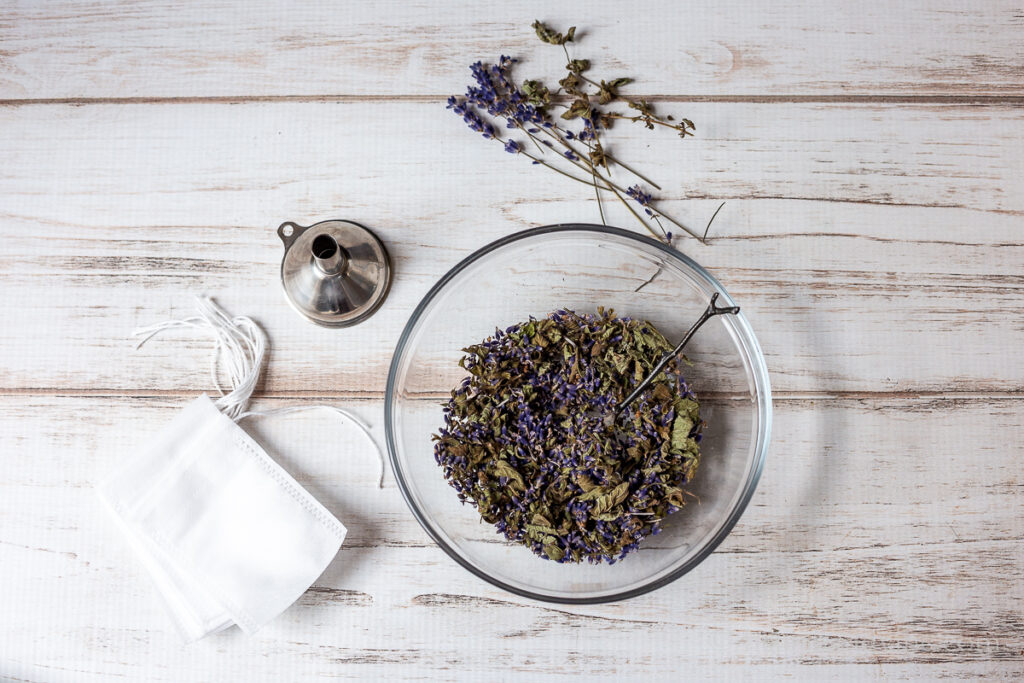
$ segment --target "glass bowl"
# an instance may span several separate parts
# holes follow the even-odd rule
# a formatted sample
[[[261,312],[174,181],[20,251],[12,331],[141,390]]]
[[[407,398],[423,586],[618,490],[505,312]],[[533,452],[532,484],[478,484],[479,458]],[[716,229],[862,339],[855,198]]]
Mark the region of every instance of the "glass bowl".
[[[443,425],[442,404],[466,374],[457,364],[462,348],[483,339],[500,328],[563,308],[592,313],[601,305],[621,315],[650,320],[674,345],[705,309],[713,292],[718,292],[720,306],[736,305],[719,282],[691,259],[653,239],[617,228],[572,223],[527,230],[492,243],[461,261],[429,291],[412,315],[398,343],[388,375],[385,411],[387,445],[396,480],[415,517],[429,534],[456,562],[492,584],[528,598],[563,603],[594,603],[624,599],[664,586],[696,566],[716,548],[736,523],[753,494],[765,460],[772,418],[769,379],[761,349],[743,313],[715,317],[702,327],[684,351],[693,364],[685,376],[698,397],[706,427],[703,432],[701,465],[688,489],[696,498],[665,520],[662,532],[641,542],[639,549],[613,565],[561,564],[538,557],[526,547],[506,541],[492,525],[482,522],[474,506],[461,504],[434,459],[431,436]]]

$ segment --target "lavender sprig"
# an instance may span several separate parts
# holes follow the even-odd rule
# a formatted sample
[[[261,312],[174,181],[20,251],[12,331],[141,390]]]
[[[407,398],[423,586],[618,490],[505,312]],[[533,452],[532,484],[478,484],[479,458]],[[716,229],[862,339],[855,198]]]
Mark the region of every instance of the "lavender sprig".
[[[686,118],[675,124],[672,116],[658,116],[649,103],[621,97],[618,90],[631,79],[621,78],[597,82],[583,74],[591,67],[588,60],[570,58],[564,44],[575,41],[575,26],[564,35],[536,21],[533,26],[542,42],[561,46],[566,54],[568,76],[559,81],[561,88],[554,94],[540,80],[527,79],[518,87],[512,77],[512,67],[518,60],[503,54],[494,65],[477,61],[470,68],[474,80],[463,96],[451,96],[446,104],[473,130],[502,144],[506,152],[525,155],[535,165],[540,165],[594,189],[601,218],[605,222],[601,193],[610,191],[655,238],[671,243],[673,234],[662,226],[661,219],[667,220],[702,242],[704,238],[661,210],[654,208],[653,197],[637,185],[626,188],[611,180],[610,166],[618,166],[654,188],[661,189],[657,184],[611,154],[602,141],[602,135],[618,118],[642,122],[651,129],[658,125],[674,128],[682,138],[692,134],[694,124]],[[639,113],[631,115],[606,110],[603,106],[620,100]],[[520,133],[536,147],[536,153],[528,152],[521,141],[509,136]],[[567,172],[559,166],[568,164],[583,172],[584,178]],[[558,94],[563,93],[575,99],[568,106],[557,101]],[[561,121],[572,121],[581,120],[582,127],[575,131]],[[564,108],[558,121],[553,118],[549,110],[554,107]],[[629,198],[641,205],[647,220],[630,205]]]

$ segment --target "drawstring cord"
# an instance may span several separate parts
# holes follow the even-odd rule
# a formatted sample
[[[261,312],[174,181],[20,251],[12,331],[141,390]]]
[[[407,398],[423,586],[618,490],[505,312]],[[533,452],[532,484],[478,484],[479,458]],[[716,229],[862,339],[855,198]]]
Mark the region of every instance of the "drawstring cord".
[[[199,315],[177,320],[165,321],[134,330],[132,336],[141,338],[135,348],[140,348],[153,337],[169,329],[190,328],[205,332],[215,339],[215,349],[211,361],[211,378],[220,395],[214,405],[236,423],[248,417],[265,416],[298,412],[322,408],[330,410],[349,421],[361,430],[373,446],[378,462],[378,488],[383,488],[384,466],[383,455],[370,431],[370,425],[352,413],[339,407],[323,404],[284,407],[265,411],[245,411],[257,384],[267,347],[266,335],[252,319],[244,316],[231,317],[208,296],[196,297]],[[226,393],[218,380],[218,366],[222,363],[230,382],[231,391]]]

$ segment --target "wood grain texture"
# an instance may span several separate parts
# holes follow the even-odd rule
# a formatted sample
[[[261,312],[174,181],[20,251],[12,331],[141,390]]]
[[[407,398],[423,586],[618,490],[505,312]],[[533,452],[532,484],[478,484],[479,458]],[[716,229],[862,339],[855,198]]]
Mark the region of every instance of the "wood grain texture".
[[[1024,42],[1024,9],[1016,2],[825,3],[651,2],[638,9],[606,0],[486,6],[470,3],[169,3],[7,3],[0,13],[0,536],[0,680],[42,681],[505,680],[761,679],[864,680],[1014,679],[1024,676],[1024,523],[1021,428],[1024,423],[1024,192]],[[469,62],[503,53],[527,57],[522,74],[558,74],[564,57],[537,43],[527,27],[534,17],[587,32],[578,50],[604,75],[641,77],[634,90],[697,122],[698,138],[685,141],[621,125],[614,130],[614,152],[648,171],[665,187],[665,208],[699,230],[723,199],[708,247],[683,239],[678,247],[711,270],[742,304],[765,350],[777,399],[769,463],[752,503],[723,546],[687,576],[657,592],[621,603],[566,607],[521,600],[477,579],[448,559],[411,517],[390,474],[379,492],[366,443],[347,427],[314,413],[272,418],[249,425],[275,458],[350,528],[334,563],[294,606],[251,639],[234,630],[188,646],[181,645],[150,584],[97,502],[93,485],[199,391],[210,390],[208,341],[173,335],[133,352],[127,334],[137,326],[190,313],[189,293],[211,292],[231,311],[256,317],[270,334],[271,357],[256,407],[336,402],[364,415],[382,437],[382,394],[391,351],[413,307],[436,279],[478,246],[526,227],[598,219],[591,194],[487,146],[443,108],[443,96],[464,89]],[[306,324],[286,306],[278,282],[281,247],[272,231],[285,219],[304,224],[336,216],[364,222],[386,239],[397,269],[394,289],[380,313],[354,330],[327,331]],[[610,206],[610,222],[631,226],[625,211]]]
[[[5,12],[0,27],[0,99],[303,96],[436,96],[462,91],[468,62],[506,54],[528,56],[535,73],[557,75],[565,60],[559,49],[539,46],[528,25],[536,17],[566,29],[571,22],[586,30],[578,54],[592,59],[604,77],[642,76],[644,94],[739,96],[1024,96],[1024,53],[1019,36],[1024,19],[1019,3],[1008,1],[977,3],[942,1],[907,4],[896,13],[887,0],[872,0],[854,5],[787,0],[773,3],[646,2],[641,10],[610,1],[545,3],[539,0],[496,7],[460,0],[439,8],[433,2],[389,2],[352,4],[268,2],[248,6],[208,0],[190,4],[187,12],[174,3],[121,1],[117,3],[75,2],[17,4]]]
[[[374,490],[374,464],[352,428],[304,413],[253,423],[252,431],[293,475],[343,520],[351,532],[342,551],[311,592],[251,640],[232,634],[185,647],[178,643],[144,576],[96,503],[92,483],[131,453],[183,403],[182,399],[95,396],[0,398],[0,450],[16,454],[6,469],[0,506],[0,566],[7,567],[0,598],[11,613],[60,613],[60,620],[46,623],[0,621],[1,673],[48,680],[88,680],[116,673],[156,680],[213,680],[228,670],[257,681],[316,673],[347,678],[406,677],[466,678],[501,670],[510,675],[552,671],[561,679],[616,678],[639,669],[666,681],[685,671],[720,676],[792,676],[809,680],[858,677],[964,677],[1021,672],[1023,589],[1019,576],[1024,567],[1019,430],[1023,404],[1015,399],[953,399],[786,400],[778,406],[773,457],[749,509],[730,537],[710,559],[669,587],[621,604],[564,607],[537,603],[503,593],[454,566],[411,519],[390,476],[383,491]],[[964,466],[962,443],[976,432],[989,437]],[[350,401],[346,405],[374,421],[380,413],[378,401]],[[262,408],[295,405],[296,401],[260,401]]]
[[[379,112],[367,104],[257,104],[245,105],[118,105],[3,109],[0,153],[10,162],[0,179],[0,211],[7,236],[0,258],[0,312],[9,323],[0,329],[0,344],[15,351],[0,362],[0,387],[6,390],[55,389],[183,390],[209,386],[207,341],[163,342],[133,353],[127,336],[135,327],[190,312],[189,292],[212,291],[230,310],[254,314],[268,329],[274,353],[263,388],[272,393],[313,390],[381,395],[391,352],[409,313],[433,282],[474,249],[524,227],[599,217],[586,189],[554,175],[554,183],[520,160],[476,140],[443,107],[399,102]],[[704,131],[699,139],[685,141],[624,128],[616,149],[658,171],[669,209],[697,227],[705,223],[719,200],[727,201],[706,247],[682,238],[679,247],[711,270],[743,305],[766,351],[775,389],[782,392],[973,391],[1020,392],[1024,387],[1024,366],[1015,357],[1021,335],[1024,198],[1017,191],[1024,155],[1019,114],[1015,109],[933,106],[699,104],[690,108]],[[305,324],[285,305],[278,277],[281,247],[273,231],[285,219],[306,223],[341,216],[369,224],[389,244],[398,274],[388,302],[372,320],[351,330],[322,330]],[[611,206],[610,221],[632,225],[622,208]],[[961,141],[969,128],[985,142]]]

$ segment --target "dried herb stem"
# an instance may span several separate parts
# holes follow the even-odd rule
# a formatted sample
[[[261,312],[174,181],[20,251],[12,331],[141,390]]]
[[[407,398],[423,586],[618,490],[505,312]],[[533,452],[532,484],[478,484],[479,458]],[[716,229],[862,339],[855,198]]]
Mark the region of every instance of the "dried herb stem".
[[[724,206],[726,202],[722,202],[718,207],[711,217],[708,222],[703,236],[701,239],[701,241],[706,243],[706,238],[709,230],[713,221],[714,221],[718,214]]]
[[[649,117],[641,115],[631,116],[613,112],[603,113],[603,116],[614,119],[627,120],[632,122],[643,121],[649,121],[678,131],[680,130],[679,125],[661,119],[654,116]]]
[[[656,189],[661,190],[661,186],[656,183],[624,162],[623,162],[606,151],[605,150],[604,155],[608,160],[621,167],[641,180],[647,183]]]
[[[519,122],[515,122],[516,127],[529,137],[533,143],[542,154],[545,153],[545,149],[541,145],[540,143],[534,136],[530,135],[523,125]]]
[[[637,220],[657,239],[665,241],[667,240],[667,233],[664,232],[660,235],[652,228],[617,190],[613,188],[609,188]]]
[[[705,239],[686,226],[663,211],[659,209],[658,212],[659,215],[686,232],[688,234],[698,240],[702,243],[706,244]]]
[[[603,208],[603,202],[600,193],[600,189],[597,185],[597,179],[596,172],[592,172],[592,177],[594,180],[594,189],[602,225],[607,225],[607,223]]]
[[[550,169],[562,175],[575,181],[589,186],[598,187],[596,184],[581,178],[575,176],[559,168],[548,163],[544,160],[539,158],[524,150],[520,152],[538,164]]]
[[[564,154],[560,156],[587,173],[591,173],[596,175],[598,179],[622,192],[628,191],[620,185],[615,183],[596,170],[596,166],[586,158],[586,155],[582,155],[576,150],[569,148],[574,157],[570,157]],[[532,138],[536,139],[536,135],[528,132],[525,133]],[[580,161],[586,159],[586,161]]]
[[[661,190],[661,186],[616,157],[604,150],[602,155],[608,160],[621,167],[641,180],[647,183],[656,189]],[[578,154],[576,151],[564,137],[560,135],[557,129],[552,130],[543,128],[541,130],[553,138],[559,141],[562,145]]]
[[[618,192],[626,193],[626,189],[610,180],[611,179],[596,171],[596,166],[588,159],[584,162],[578,162],[568,157],[564,157],[569,161],[582,170],[590,172],[595,178],[600,180],[607,184],[607,189],[612,189],[620,200],[622,200],[631,213],[654,235],[660,239],[664,239],[667,234],[663,229],[661,236],[649,226],[623,197]],[[689,228],[660,209],[658,209],[658,214],[683,230],[688,234],[699,240],[703,243],[706,243],[704,239]],[[582,155],[566,141],[562,141],[568,150],[572,151],[574,155],[580,159],[586,159],[586,155]],[[533,139],[536,139],[536,135],[524,130],[527,135]],[[553,135],[554,139],[559,139],[557,135]],[[592,184],[585,181],[580,181],[586,184]],[[568,176],[578,180],[573,176]],[[602,221],[603,219],[603,209],[602,211]]]

